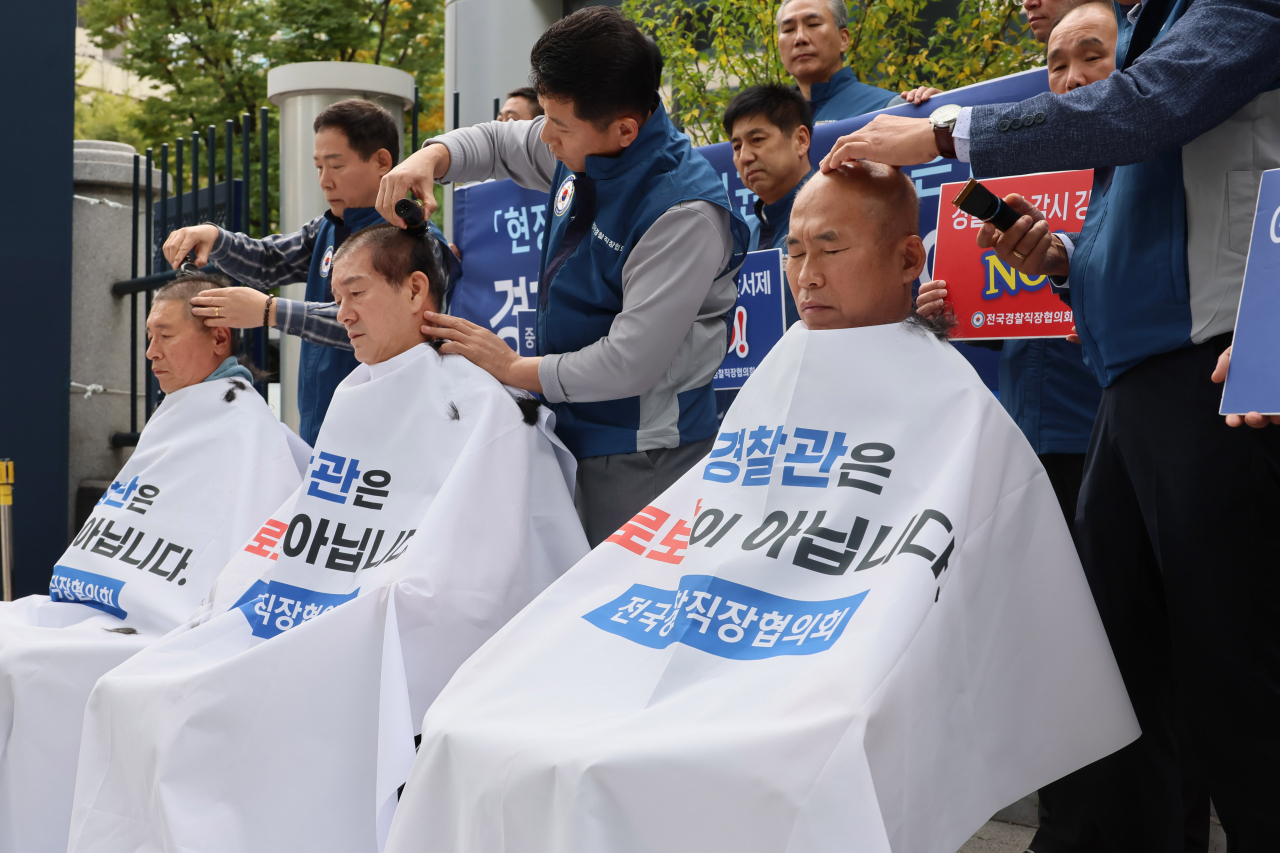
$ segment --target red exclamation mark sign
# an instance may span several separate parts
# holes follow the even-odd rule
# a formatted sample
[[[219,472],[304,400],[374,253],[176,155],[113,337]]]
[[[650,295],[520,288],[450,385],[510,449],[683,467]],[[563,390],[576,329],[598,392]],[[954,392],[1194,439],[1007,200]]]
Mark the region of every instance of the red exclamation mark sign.
[[[738,358],[746,358],[749,351],[746,335],[747,312],[744,306],[736,306],[733,328],[733,336],[729,346],[729,351],[737,354]]]

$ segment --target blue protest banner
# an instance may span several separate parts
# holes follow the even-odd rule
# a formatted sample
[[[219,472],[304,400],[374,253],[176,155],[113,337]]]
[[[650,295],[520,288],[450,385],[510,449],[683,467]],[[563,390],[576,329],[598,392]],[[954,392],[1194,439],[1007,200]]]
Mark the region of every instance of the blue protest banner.
[[[513,312],[515,317],[518,337],[518,343],[516,351],[521,357],[533,357],[537,355],[536,344],[536,310],[518,310]]]
[[[515,312],[536,309],[542,240],[546,223],[547,193],[524,189],[509,180],[482,183],[458,189],[455,195],[454,242],[462,253],[462,276],[455,285],[448,312],[490,329],[505,339],[513,349],[517,348],[517,329]]]
[[[1231,362],[1219,414],[1280,414],[1280,337],[1277,333],[1277,319],[1280,315],[1280,170],[1270,170],[1262,174],[1232,348]]]
[[[737,278],[738,298],[731,326],[731,338],[726,356],[713,378],[713,389],[718,390],[739,389],[785,332],[784,294],[786,286],[782,263],[782,252],[777,248],[748,253]]]

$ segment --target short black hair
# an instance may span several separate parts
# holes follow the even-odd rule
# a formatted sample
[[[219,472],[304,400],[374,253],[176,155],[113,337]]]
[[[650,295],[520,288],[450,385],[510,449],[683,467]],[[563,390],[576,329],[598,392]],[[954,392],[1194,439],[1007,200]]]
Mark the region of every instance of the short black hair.
[[[799,126],[804,125],[812,135],[814,125],[810,104],[795,88],[776,84],[754,86],[744,89],[734,96],[727,106],[723,118],[723,124],[726,135],[731,136],[734,124],[741,118],[762,114],[785,135],[789,135]]]
[[[396,121],[389,111],[374,102],[363,99],[351,98],[334,103],[319,114],[313,124],[313,131],[317,133],[326,128],[337,128],[343,131],[351,148],[366,162],[380,149],[388,150],[393,165],[398,162],[401,144]]]
[[[349,255],[364,248],[370,248],[372,266],[395,289],[400,289],[413,272],[422,272],[429,280],[428,293],[432,300],[436,311],[443,311],[447,280],[436,257],[434,244],[436,239],[430,232],[415,236],[391,224],[383,223],[364,228],[347,238],[335,254],[333,260],[335,264]]]
[[[646,117],[659,107],[658,91],[662,66],[660,53],[652,40],[643,35],[635,24],[616,9],[608,6],[588,6],[554,23],[540,36],[532,49],[530,83],[538,96],[572,101],[576,117],[601,129],[620,116],[630,114]]]
[[[512,91],[507,94],[506,98],[522,98],[529,102],[533,115],[536,117],[544,114],[544,110],[538,100],[538,94],[536,90],[530,87],[522,87]]]

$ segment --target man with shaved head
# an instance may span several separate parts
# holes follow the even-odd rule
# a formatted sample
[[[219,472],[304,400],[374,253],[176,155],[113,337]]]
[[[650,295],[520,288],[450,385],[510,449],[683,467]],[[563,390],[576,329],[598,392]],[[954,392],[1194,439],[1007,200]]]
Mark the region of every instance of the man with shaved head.
[[[913,184],[897,168],[863,162],[811,179],[794,202],[788,236],[788,279],[801,316],[749,377],[718,428],[712,451],[586,556],[469,659],[426,712],[419,749],[385,844],[386,853],[447,850],[457,853],[595,853],[604,849],[651,853],[954,850],[1009,800],[1124,746],[1140,734],[1047,474],[1011,419],[964,358],[944,340],[947,319],[922,319],[911,310],[912,285],[926,263]]]
[[[912,181],[898,169],[865,160],[849,168],[814,176],[798,196],[792,211],[788,241],[787,277],[803,323],[811,330],[840,329],[900,322],[911,316],[912,283],[920,276],[927,254],[918,232],[918,200]]]

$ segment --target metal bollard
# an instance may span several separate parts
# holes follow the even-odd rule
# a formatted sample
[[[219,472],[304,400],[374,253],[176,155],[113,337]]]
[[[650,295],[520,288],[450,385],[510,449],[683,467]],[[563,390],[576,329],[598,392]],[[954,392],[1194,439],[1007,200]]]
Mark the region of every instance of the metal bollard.
[[[13,601],[13,585],[12,576],[14,559],[13,554],[12,492],[14,480],[14,462],[9,459],[0,459],[0,576],[2,576],[3,601]]]

